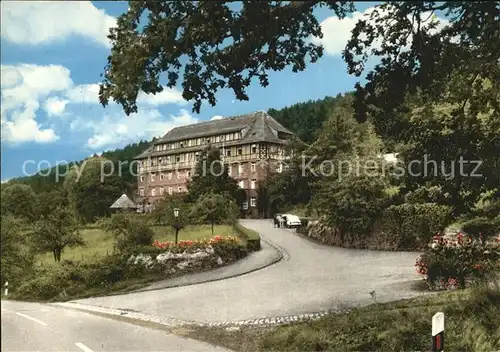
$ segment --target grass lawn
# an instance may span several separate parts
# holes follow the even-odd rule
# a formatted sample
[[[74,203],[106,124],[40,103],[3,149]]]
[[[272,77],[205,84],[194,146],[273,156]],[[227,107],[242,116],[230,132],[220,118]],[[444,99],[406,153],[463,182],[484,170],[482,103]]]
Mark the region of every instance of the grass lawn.
[[[397,302],[377,304],[355,309],[347,313],[333,314],[313,322],[292,324],[273,328],[242,327],[240,331],[228,331],[223,328],[195,328],[185,331],[183,335],[203,340],[238,351],[387,351],[427,351],[431,349],[431,318],[437,312],[441,311],[445,313],[445,349],[452,351],[493,351],[500,350],[500,289],[483,289],[456,291],[449,292]]]
[[[114,242],[114,236],[100,229],[82,229],[82,236],[87,245],[73,248],[66,248],[61,255],[61,260],[69,260],[76,261],[90,258],[96,256],[104,256],[108,253],[112,253]],[[189,226],[179,232],[179,240],[190,240],[208,238],[212,238],[211,225],[198,225],[196,226]],[[163,226],[151,226],[156,234],[155,239],[161,241],[175,241],[175,232],[171,227]],[[214,235],[227,236],[237,235],[233,231],[232,227],[228,225],[216,225],[214,228]],[[38,264],[50,264],[54,263],[52,253],[46,253],[39,256]]]

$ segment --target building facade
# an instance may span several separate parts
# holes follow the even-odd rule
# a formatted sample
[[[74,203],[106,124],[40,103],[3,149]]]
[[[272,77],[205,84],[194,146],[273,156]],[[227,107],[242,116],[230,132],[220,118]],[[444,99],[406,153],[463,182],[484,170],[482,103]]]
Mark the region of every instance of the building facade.
[[[138,163],[137,196],[136,201],[145,208],[150,207],[157,201],[176,193],[187,192],[188,183],[194,174],[195,167],[201,153],[206,147],[219,148],[222,160],[227,167],[229,175],[236,180],[240,188],[245,189],[246,199],[240,206],[246,217],[259,217],[257,201],[259,183],[265,180],[271,173],[280,172],[286,167],[286,161],[289,157],[289,146],[293,134],[265,112],[256,112],[250,114],[224,118],[218,120],[183,126],[175,128],[153,143],[147,150],[136,157]]]

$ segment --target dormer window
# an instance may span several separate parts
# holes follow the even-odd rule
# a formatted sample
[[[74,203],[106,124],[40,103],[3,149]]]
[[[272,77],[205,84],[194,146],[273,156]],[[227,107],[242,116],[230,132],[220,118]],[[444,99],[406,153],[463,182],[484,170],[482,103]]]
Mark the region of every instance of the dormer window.
[[[251,153],[253,154],[257,153],[257,147],[255,144],[251,146]]]
[[[180,147],[183,148],[184,146],[184,142],[180,142]]]
[[[207,144],[210,144],[210,138],[207,138],[206,141]]]

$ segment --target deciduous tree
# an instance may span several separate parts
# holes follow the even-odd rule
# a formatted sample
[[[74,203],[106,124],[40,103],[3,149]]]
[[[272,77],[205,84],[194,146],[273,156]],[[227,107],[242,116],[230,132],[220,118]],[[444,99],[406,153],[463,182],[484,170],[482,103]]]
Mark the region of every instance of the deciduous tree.
[[[231,88],[238,100],[248,100],[246,89],[255,77],[263,87],[268,85],[268,71],[280,71],[290,65],[295,72],[304,70],[307,61],[316,62],[323,52],[322,48],[309,41],[310,35],[322,37],[320,25],[313,12],[316,7],[327,7],[341,18],[354,9],[351,1],[294,1],[288,2],[244,1],[241,6],[229,1],[129,1],[129,10],[118,18],[117,26],[111,30],[110,36],[112,47],[99,93],[99,101],[106,106],[111,99],[119,103],[127,114],[137,111],[137,99],[139,92],[156,94],[164,89],[161,77],[165,74],[167,87],[174,87],[181,81],[183,88],[182,98],[194,101],[193,110],[199,112],[203,101],[208,101],[212,106],[216,104],[215,93],[222,88]]]
[[[34,224],[34,228],[30,236],[32,237],[36,247],[43,252],[49,251],[53,253],[54,261],[60,262],[62,253],[65,248],[83,245],[85,244],[78,229],[78,223],[73,213],[66,208],[58,207],[47,216],[42,218]]]

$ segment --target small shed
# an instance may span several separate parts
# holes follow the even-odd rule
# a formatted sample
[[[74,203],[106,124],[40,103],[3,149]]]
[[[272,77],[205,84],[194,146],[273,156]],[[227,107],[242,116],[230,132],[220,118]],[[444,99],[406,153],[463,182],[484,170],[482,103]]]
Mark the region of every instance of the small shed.
[[[116,200],[110,207],[111,209],[125,211],[137,211],[138,207],[138,205],[133,201],[124,193],[121,197]]]

